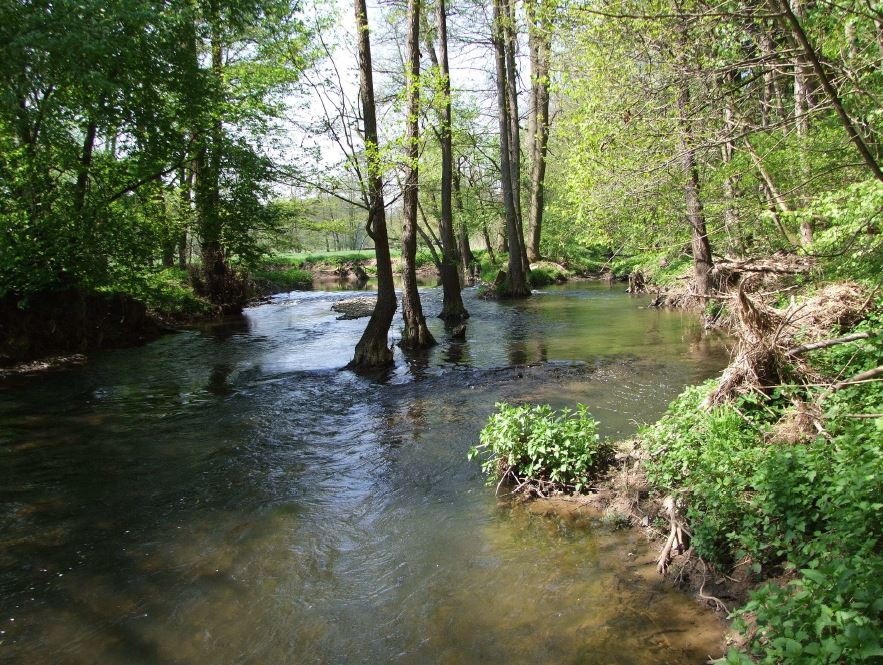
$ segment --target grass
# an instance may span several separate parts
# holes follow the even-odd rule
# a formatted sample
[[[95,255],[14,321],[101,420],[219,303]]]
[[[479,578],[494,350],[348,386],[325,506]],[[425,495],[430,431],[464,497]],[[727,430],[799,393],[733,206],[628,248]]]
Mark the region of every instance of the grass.
[[[291,290],[301,290],[311,288],[313,281],[313,274],[309,271],[296,268],[291,268],[286,270],[254,270],[250,272],[251,278],[257,282],[266,282],[280,288],[287,288]]]

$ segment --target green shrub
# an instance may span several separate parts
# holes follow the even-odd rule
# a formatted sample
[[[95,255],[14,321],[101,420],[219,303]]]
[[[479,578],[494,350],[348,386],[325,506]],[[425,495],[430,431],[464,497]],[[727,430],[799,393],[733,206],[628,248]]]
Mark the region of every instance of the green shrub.
[[[562,489],[580,492],[587,488],[589,481],[608,464],[612,456],[612,446],[601,439],[597,431],[597,424],[584,405],[578,405],[575,411],[566,408],[556,412],[548,405],[529,405],[515,406],[498,402],[497,412],[491,416],[481,433],[479,444],[470,450],[469,458],[483,457],[482,468],[489,477],[489,483],[498,483],[506,479],[532,486],[544,493],[552,489]]]
[[[534,268],[529,271],[528,280],[531,286],[536,288],[566,281],[569,275],[568,272],[556,264],[548,262],[541,262]]]
[[[209,301],[197,295],[190,285],[187,272],[176,268],[166,268],[156,271],[142,273],[121,285],[113,287],[101,287],[97,291],[110,292],[118,291],[128,294],[145,303],[149,311],[163,318],[183,320],[209,315],[212,311],[212,306]]]
[[[753,593],[749,604],[737,611],[737,626],[749,632],[748,653],[763,663],[866,663],[883,655],[883,542],[880,525],[883,520],[883,418],[856,418],[852,415],[880,413],[883,402],[883,383],[858,384],[823,396],[825,435],[800,444],[771,443],[767,434],[795,398],[815,402],[820,396],[819,388],[776,389],[768,397],[752,396],[707,412],[699,406],[715,382],[685,390],[659,422],[640,433],[649,456],[646,466],[651,484],[661,491],[683,497],[693,535],[692,545],[699,555],[721,566],[749,557],[754,572],[763,578],[787,572],[790,581],[783,586],[768,584]],[[883,364],[883,339],[878,335],[870,339],[809,354],[816,369],[828,377],[856,373]],[[857,328],[879,332],[882,317],[879,309]],[[748,663],[746,655],[732,652],[726,662]]]

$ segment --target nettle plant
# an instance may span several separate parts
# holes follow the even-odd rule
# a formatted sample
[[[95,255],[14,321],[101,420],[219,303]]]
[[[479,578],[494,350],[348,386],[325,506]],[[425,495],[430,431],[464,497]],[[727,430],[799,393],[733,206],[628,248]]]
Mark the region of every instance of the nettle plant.
[[[576,410],[566,408],[555,412],[549,405],[515,405],[497,403],[497,412],[492,415],[480,435],[480,442],[470,450],[469,458],[482,457],[482,470],[488,475],[488,483],[500,487],[507,482],[515,486],[513,492],[530,491],[545,495],[553,491],[583,492],[588,489],[590,481],[610,462],[613,450],[608,442],[602,440],[597,431],[597,424],[584,405],[577,405]]]

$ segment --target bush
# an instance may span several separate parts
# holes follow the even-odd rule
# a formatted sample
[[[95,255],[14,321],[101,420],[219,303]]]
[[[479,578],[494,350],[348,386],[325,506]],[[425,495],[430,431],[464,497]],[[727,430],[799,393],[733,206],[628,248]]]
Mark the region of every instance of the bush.
[[[469,457],[483,456],[482,468],[489,477],[489,483],[500,483],[505,480],[514,481],[524,488],[530,487],[544,494],[556,489],[580,492],[586,489],[591,478],[604,469],[611,459],[613,450],[608,442],[602,441],[597,431],[597,424],[584,405],[578,405],[575,411],[566,408],[556,412],[548,405],[529,405],[515,406],[498,402],[497,413],[492,415],[480,435],[480,443],[470,450]]]
[[[197,295],[189,283],[187,272],[176,268],[165,268],[157,271],[142,273],[120,286],[98,288],[98,291],[107,293],[118,292],[125,293],[144,303],[150,312],[160,317],[175,320],[188,320],[209,315],[212,311],[212,306],[209,301]]]
[[[568,277],[568,272],[556,264],[548,262],[540,262],[535,268],[531,269],[528,275],[528,280],[531,286],[536,288],[566,281]]]
[[[761,578],[784,573],[789,581],[783,586],[769,583],[753,593],[748,604],[737,612],[737,626],[749,633],[748,654],[764,663],[861,663],[883,656],[883,543],[880,526],[883,516],[883,418],[853,418],[852,414],[878,414],[883,400],[883,385],[876,383],[857,385],[826,395],[822,401],[826,434],[797,444],[771,442],[766,434],[796,399],[814,403],[820,395],[811,388],[775,389],[768,397],[750,396],[707,412],[699,406],[715,382],[687,389],[658,423],[641,431],[649,456],[646,466],[652,486],[683,497],[693,535],[692,545],[698,555],[721,566],[747,559]],[[825,376],[839,376],[847,366],[849,374],[883,365],[883,338],[879,336],[853,344],[833,347],[813,354],[812,363]],[[871,331],[880,330],[880,309],[857,329]],[[730,653],[729,663],[749,663],[745,654]]]

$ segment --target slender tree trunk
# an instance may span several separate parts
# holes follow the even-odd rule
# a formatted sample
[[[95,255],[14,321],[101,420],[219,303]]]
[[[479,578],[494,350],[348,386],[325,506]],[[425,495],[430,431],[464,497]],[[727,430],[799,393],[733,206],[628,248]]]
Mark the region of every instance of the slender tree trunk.
[[[187,247],[188,225],[186,221],[189,217],[191,208],[192,187],[193,181],[193,169],[182,166],[179,173],[179,178],[181,185],[181,195],[182,217],[184,221],[183,227],[180,231],[177,243],[177,251],[178,269],[185,270],[187,266]]]
[[[435,341],[427,327],[418,290],[415,266],[419,184],[418,162],[419,158],[419,87],[420,65],[419,38],[420,0],[408,0],[407,70],[406,74],[407,116],[406,145],[407,171],[404,184],[403,197],[402,264],[403,281],[402,300],[404,327],[400,344],[403,348],[422,348],[433,345]]]
[[[677,96],[677,105],[680,129],[679,136],[682,163],[685,179],[684,188],[687,216],[691,228],[692,252],[694,263],[694,290],[699,295],[708,295],[711,291],[711,282],[712,256],[700,194],[700,186],[693,145],[693,137],[689,111],[690,101],[689,82],[686,78],[686,71],[684,69]],[[686,35],[682,32],[681,48],[686,47]]]
[[[509,136],[510,166],[512,189],[512,195],[518,232],[517,239],[522,262],[522,270],[526,275],[530,269],[526,249],[521,196],[521,155],[520,132],[520,116],[518,107],[517,70],[516,65],[517,29],[515,9],[515,0],[503,0],[505,15],[503,23],[503,31],[506,77],[506,95],[509,112],[510,131]]]
[[[87,126],[82,150],[80,160],[80,165],[75,188],[74,203],[74,209],[76,213],[80,213],[84,208],[89,179],[89,172],[92,164],[94,148],[97,132],[97,124],[93,119]]]
[[[546,161],[548,148],[550,91],[549,72],[550,42],[550,24],[546,13],[548,9],[541,2],[538,9],[535,0],[530,0],[527,4],[530,22],[529,33],[532,79],[530,138],[531,168],[531,180],[529,218],[529,240],[527,244],[528,261],[538,261],[541,257],[540,251],[541,231],[544,206],[544,192]],[[537,8],[541,14],[537,18]]]
[[[457,218],[458,239],[461,264],[461,270],[466,275],[470,274],[471,267],[476,260],[470,246],[469,237],[464,211],[464,207],[461,186],[461,179],[459,167],[453,170],[452,178],[453,194],[455,207],[458,213]]]
[[[368,185],[369,209],[366,230],[374,242],[377,262],[378,289],[377,302],[371,317],[355,349],[355,355],[349,366],[355,369],[366,369],[386,366],[392,363],[393,355],[388,345],[388,333],[397,306],[388,240],[383,192],[382,174],[376,165],[372,164],[368,170]],[[360,89],[366,149],[371,156],[379,150],[369,33],[365,0],[354,0],[358,45],[360,76]]]
[[[816,50],[810,42],[799,20],[790,7],[788,0],[772,0],[774,8],[782,12],[790,27],[792,37],[803,50],[823,88],[835,109],[842,125],[871,172],[878,180],[883,181],[883,172],[872,154],[853,124],[817,55]]]
[[[729,250],[736,252],[741,252],[742,246],[739,224],[739,214],[737,206],[738,194],[738,181],[736,175],[727,173],[723,185],[725,201],[724,224]],[[727,94],[724,112],[725,130],[727,134],[727,139],[722,147],[722,157],[725,168],[729,169],[734,155],[735,149],[732,138],[736,131],[736,123],[732,96]]]
[[[527,285],[522,252],[522,245],[519,241],[519,231],[513,194],[510,144],[510,108],[507,98],[507,73],[505,47],[506,43],[504,5],[505,0],[494,0],[493,40],[495,51],[500,140],[500,161],[503,203],[505,212],[508,243],[508,276],[501,295],[509,297],[527,297],[531,292]]]
[[[441,210],[439,220],[439,234],[441,238],[443,253],[441,276],[443,291],[443,303],[440,318],[452,322],[464,320],[469,316],[462,301],[461,290],[461,281],[459,272],[460,254],[454,232],[452,203],[453,169],[452,139],[451,135],[452,119],[452,108],[450,92],[447,34],[447,17],[445,0],[437,0],[437,19],[439,38],[438,64],[444,102],[440,117],[440,138],[442,161],[441,186]]]

